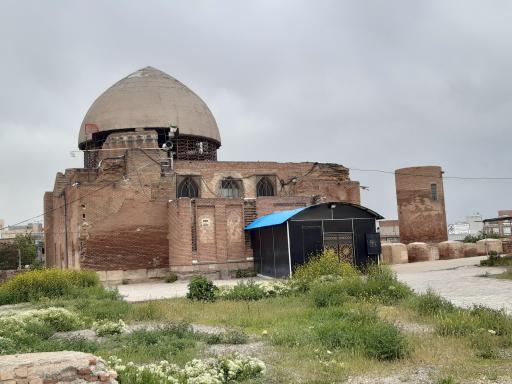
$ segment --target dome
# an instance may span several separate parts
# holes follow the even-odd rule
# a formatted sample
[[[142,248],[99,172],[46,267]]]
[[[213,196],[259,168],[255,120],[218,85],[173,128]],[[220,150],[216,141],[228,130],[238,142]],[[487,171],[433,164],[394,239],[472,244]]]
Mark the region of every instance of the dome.
[[[92,133],[141,128],[166,128],[173,124],[179,128],[179,135],[202,137],[215,141],[220,145],[220,134],[215,119],[204,101],[185,85],[171,76],[153,67],[146,67],[127,76],[109,88],[96,99],[86,114],[81,126],[79,136],[79,146],[82,148],[86,142],[92,140]]]

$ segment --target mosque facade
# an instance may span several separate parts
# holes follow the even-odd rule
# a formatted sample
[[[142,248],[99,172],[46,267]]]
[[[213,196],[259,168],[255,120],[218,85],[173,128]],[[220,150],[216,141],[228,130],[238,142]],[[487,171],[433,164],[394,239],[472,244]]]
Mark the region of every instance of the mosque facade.
[[[290,163],[234,161],[217,161],[217,152],[221,145],[221,136],[215,119],[205,102],[185,85],[163,72],[151,67],[146,67],[127,76],[101,94],[87,112],[80,128],[78,146],[84,153],[84,166],[57,173],[53,190],[45,193],[45,254],[47,267],[96,270],[104,281],[141,280],[160,277],[170,270],[184,276],[199,273],[227,277],[235,270],[253,268],[253,250],[249,235],[243,228],[258,217],[277,211],[293,209],[330,201],[360,204],[360,188],[358,182],[350,180],[349,170],[341,165],[312,162]]]

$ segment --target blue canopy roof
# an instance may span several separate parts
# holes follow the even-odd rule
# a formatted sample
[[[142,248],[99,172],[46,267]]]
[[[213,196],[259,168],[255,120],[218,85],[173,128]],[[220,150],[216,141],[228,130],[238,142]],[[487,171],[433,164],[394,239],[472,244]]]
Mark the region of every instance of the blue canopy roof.
[[[282,224],[295,215],[309,207],[302,207],[297,209],[282,211],[274,212],[270,214],[260,217],[255,220],[244,228],[248,230],[276,225]]]

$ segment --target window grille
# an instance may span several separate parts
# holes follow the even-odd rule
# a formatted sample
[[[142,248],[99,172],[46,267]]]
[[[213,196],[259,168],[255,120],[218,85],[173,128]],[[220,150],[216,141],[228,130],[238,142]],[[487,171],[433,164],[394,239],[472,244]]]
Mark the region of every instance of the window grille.
[[[241,197],[241,193],[239,181],[231,178],[221,180],[219,195],[223,198],[239,198]]]
[[[438,195],[437,188],[437,184],[431,184],[431,195],[432,201],[438,201]]]
[[[197,184],[192,178],[193,177],[188,176],[183,179],[180,183],[177,190],[177,197],[184,197],[195,198],[199,197],[199,188]]]
[[[257,195],[257,197],[266,196],[274,196],[274,187],[272,182],[268,177],[264,176],[258,181],[256,189]]]

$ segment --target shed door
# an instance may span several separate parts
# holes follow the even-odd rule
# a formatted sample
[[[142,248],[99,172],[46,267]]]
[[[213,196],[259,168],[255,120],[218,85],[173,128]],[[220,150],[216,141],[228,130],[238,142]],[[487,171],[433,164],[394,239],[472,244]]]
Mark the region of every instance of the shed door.
[[[311,256],[316,254],[322,251],[323,247],[322,234],[322,226],[302,226],[303,236],[303,252],[304,262],[307,262]]]
[[[345,232],[324,232],[324,248],[328,249],[332,249],[338,256],[341,262],[345,262],[350,264],[354,264],[354,250],[353,233]]]

